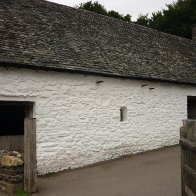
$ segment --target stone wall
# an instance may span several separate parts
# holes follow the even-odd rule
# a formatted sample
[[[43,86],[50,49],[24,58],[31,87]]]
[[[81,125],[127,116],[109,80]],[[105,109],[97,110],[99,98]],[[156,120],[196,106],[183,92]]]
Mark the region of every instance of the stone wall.
[[[0,192],[2,191],[13,194],[16,193],[17,190],[23,189],[24,179],[24,159],[23,155],[18,152],[14,151],[9,151],[1,150],[0,148]]]
[[[24,179],[24,166],[9,167],[5,166],[0,166],[0,180],[5,181],[3,182],[8,182],[12,184],[23,183]]]
[[[196,88],[193,86],[154,82],[101,77],[77,74],[37,71],[21,69],[6,69],[0,68],[0,100],[8,100],[31,101],[35,102],[34,112],[34,116],[37,120],[37,163],[39,175],[71,168],[75,168],[119,157],[123,155],[131,154],[141,152],[175,144],[179,142],[179,128],[181,125],[181,120],[186,118],[187,114],[187,96],[196,96]],[[126,108],[126,117],[124,122],[120,121],[120,108]]]

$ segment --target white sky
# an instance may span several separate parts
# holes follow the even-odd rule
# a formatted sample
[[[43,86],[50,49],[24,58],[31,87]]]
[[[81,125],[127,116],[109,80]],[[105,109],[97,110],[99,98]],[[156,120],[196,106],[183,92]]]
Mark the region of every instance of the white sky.
[[[174,2],[177,0],[98,0],[98,2],[105,6],[106,9],[109,10],[113,10],[117,11],[121,14],[129,14],[132,16],[132,20],[136,20],[139,14],[145,14],[149,13],[149,17],[151,14],[151,13],[157,11],[162,10],[162,8],[166,8],[166,6],[164,5],[169,4]],[[89,1],[90,0],[48,0],[57,3],[62,4],[73,7],[82,3]],[[93,0],[94,3],[95,0]]]

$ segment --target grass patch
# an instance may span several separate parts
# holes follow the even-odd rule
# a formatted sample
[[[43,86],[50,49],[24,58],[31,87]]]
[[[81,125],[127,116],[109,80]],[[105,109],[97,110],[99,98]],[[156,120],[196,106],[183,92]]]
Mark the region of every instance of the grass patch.
[[[26,191],[22,190],[18,190],[16,194],[16,196],[28,196],[28,193]]]

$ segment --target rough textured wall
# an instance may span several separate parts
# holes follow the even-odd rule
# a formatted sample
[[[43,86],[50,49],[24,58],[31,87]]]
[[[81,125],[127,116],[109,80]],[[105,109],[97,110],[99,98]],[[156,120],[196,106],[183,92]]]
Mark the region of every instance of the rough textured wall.
[[[7,69],[0,68],[0,100],[22,100],[35,102],[34,115],[37,119],[37,150],[38,168],[39,174],[54,172],[69,168],[74,168],[118,157],[122,155],[135,153],[145,151],[175,144],[177,144],[179,139],[179,127],[183,124],[181,120],[186,118],[187,108],[187,95],[196,96],[196,88],[192,86],[186,86],[164,83],[156,83],[145,81],[127,80],[94,76],[86,76],[78,74],[60,73],[28,70],[22,69]],[[127,116],[126,121],[120,122],[120,107],[127,107]],[[98,81],[104,81],[99,83],[97,84]]]

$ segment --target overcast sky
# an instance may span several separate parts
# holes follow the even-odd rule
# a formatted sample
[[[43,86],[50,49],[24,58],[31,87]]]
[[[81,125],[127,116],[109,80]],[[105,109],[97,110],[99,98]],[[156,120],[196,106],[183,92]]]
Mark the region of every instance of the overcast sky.
[[[138,19],[137,18],[140,13],[141,14],[145,14],[149,13],[150,16],[152,12],[153,12],[161,10],[161,9],[167,7],[164,5],[169,4],[174,2],[177,0],[99,0],[99,4],[100,3],[105,6],[107,10],[113,10],[117,11],[122,14],[129,14],[132,16],[132,20]],[[54,2],[61,4],[67,5],[73,7],[80,4],[81,3],[89,1],[87,0],[48,0]]]

